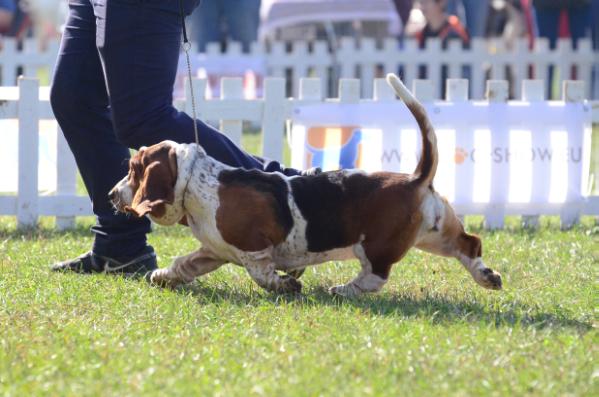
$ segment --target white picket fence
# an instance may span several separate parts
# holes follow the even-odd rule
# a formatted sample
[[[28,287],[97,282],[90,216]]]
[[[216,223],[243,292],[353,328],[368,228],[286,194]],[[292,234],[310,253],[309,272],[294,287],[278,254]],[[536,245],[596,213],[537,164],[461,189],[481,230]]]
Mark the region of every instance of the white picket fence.
[[[446,69],[448,78],[463,78],[462,72],[464,67],[469,68],[470,97],[476,99],[484,98],[485,83],[488,79],[509,80],[513,97],[520,98],[523,81],[527,79],[548,80],[550,67],[554,70],[553,77],[563,80],[581,80],[586,82],[585,98],[599,99],[599,78],[592,79],[593,69],[599,74],[599,51],[593,51],[590,40],[580,40],[577,49],[573,49],[570,39],[559,40],[556,50],[550,49],[546,39],[536,39],[534,48],[530,51],[526,40],[516,42],[512,49],[507,48],[502,40],[473,39],[470,49],[463,49],[460,42],[451,42],[445,50],[435,38],[428,41],[426,49],[419,49],[416,40],[406,40],[401,47],[397,39],[389,38],[378,45],[373,39],[363,39],[358,42],[352,38],[343,38],[335,52],[330,51],[326,42],[299,42],[289,43],[275,42],[271,44],[254,43],[249,54],[242,53],[239,43],[230,43],[226,53],[221,53],[219,45],[209,45],[203,61],[208,68],[222,69],[222,65],[236,65],[240,67],[262,65],[264,76],[286,78],[288,82],[288,93],[295,97],[299,94],[299,79],[305,77],[320,77],[322,92],[332,94],[328,87],[335,87],[338,78],[360,78],[360,93],[364,97],[372,97],[372,80],[389,72],[399,72],[408,85],[418,78],[419,68],[425,64],[426,79],[433,81],[433,96],[441,99],[442,87],[442,69]],[[44,50],[40,49],[35,41],[25,41],[21,49],[11,38],[0,41],[0,86],[15,85],[19,69],[25,77],[36,77],[39,69],[46,68],[51,76],[59,46],[57,42],[50,42]],[[561,98],[561,92],[556,92],[555,99]],[[552,93],[546,92],[548,98]]]
[[[16,195],[0,195],[0,215],[16,215],[19,227],[29,227],[35,225],[39,216],[57,216],[57,228],[64,229],[73,226],[75,217],[93,214],[88,198],[76,195],[76,166],[62,133],[57,133],[57,191],[55,195],[38,196],[38,166],[39,120],[55,119],[48,100],[48,87],[40,88],[37,79],[19,78],[18,87],[0,88],[0,119],[18,119],[18,191]],[[281,161],[283,152],[285,124],[291,117],[292,110],[296,105],[335,101],[347,103],[378,101],[396,101],[395,96],[383,79],[374,79],[372,98],[364,99],[360,96],[361,81],[356,79],[340,79],[338,98],[324,98],[320,78],[301,78],[298,98],[287,98],[285,94],[285,80],[280,78],[269,78],[265,80],[263,99],[244,100],[242,82],[240,78],[226,78],[221,81],[221,98],[208,100],[199,94],[205,92],[207,80],[199,79],[193,81],[199,118],[220,121],[220,129],[240,145],[243,120],[251,121],[262,125],[262,155]],[[599,196],[595,196],[572,208],[563,204],[539,205],[508,203],[504,205],[466,205],[455,208],[462,215],[480,214],[485,216],[487,226],[491,228],[502,228],[504,215],[525,215],[525,223],[533,226],[537,224],[538,215],[561,215],[564,228],[574,224],[580,215],[599,215]],[[447,106],[457,102],[468,101],[468,80],[447,80]],[[522,87],[523,99],[529,102],[544,101],[544,83],[538,80],[526,80]],[[487,96],[489,101],[508,101],[506,81],[489,81],[487,85]],[[427,80],[415,80],[412,85],[416,96],[425,103],[434,101],[433,84]],[[584,100],[584,85],[580,82],[564,82],[564,101],[575,102]],[[190,113],[190,101],[181,100],[176,105]],[[599,121],[599,108],[595,105],[593,116],[595,122]],[[519,102],[517,106],[526,106],[525,102]]]

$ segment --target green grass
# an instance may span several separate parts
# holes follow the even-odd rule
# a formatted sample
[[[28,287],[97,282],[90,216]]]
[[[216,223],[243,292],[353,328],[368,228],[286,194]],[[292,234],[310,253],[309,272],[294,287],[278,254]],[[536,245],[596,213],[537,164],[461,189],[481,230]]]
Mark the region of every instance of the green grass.
[[[64,233],[55,232],[47,217],[36,231],[17,232],[13,218],[0,217],[0,395],[220,395],[224,396],[409,395],[561,395],[586,396],[599,394],[597,281],[599,257],[599,229],[589,217],[573,230],[561,232],[557,218],[544,218],[539,232],[519,230],[516,219],[510,219],[506,232],[480,231],[481,218],[468,218],[469,229],[482,234],[486,263],[503,274],[505,290],[498,293],[479,288],[459,263],[414,251],[394,268],[390,281],[381,293],[354,299],[336,299],[326,294],[326,287],[348,281],[358,272],[357,262],[330,263],[308,270],[302,279],[305,289],[300,297],[278,296],[264,292],[252,282],[243,269],[229,265],[176,292],[148,287],[144,282],[103,275],[85,276],[52,274],[47,270],[48,263],[81,254],[91,246],[90,218],[79,219],[77,229]],[[159,254],[160,266],[168,266],[173,257],[188,253],[198,245],[183,227],[157,228],[149,238]],[[242,146],[251,153],[260,153],[260,134],[243,134]],[[289,149],[285,146],[284,163],[289,164]],[[79,194],[86,193],[79,183]]]
[[[381,293],[354,299],[336,299],[328,295],[325,288],[348,280],[359,271],[356,262],[332,263],[309,269],[303,278],[304,289],[301,296],[277,296],[260,290],[241,268],[228,265],[177,291],[155,289],[142,282],[104,275],[86,276],[49,273],[47,264],[79,254],[90,247],[89,218],[80,220],[77,229],[66,233],[55,232],[47,218],[36,231],[16,232],[14,218],[0,218],[0,395],[205,395],[238,396],[491,395],[598,395],[597,275],[599,256],[599,228],[588,218],[573,230],[562,232],[556,219],[545,219],[539,232],[520,231],[513,218],[505,232],[478,231],[479,219],[469,219],[469,228],[483,235],[486,262],[504,275],[505,291],[493,292],[478,287],[459,263],[413,251],[393,270],[390,281]],[[167,266],[174,256],[190,252],[198,245],[185,227],[157,228],[149,238],[159,254],[159,266]]]

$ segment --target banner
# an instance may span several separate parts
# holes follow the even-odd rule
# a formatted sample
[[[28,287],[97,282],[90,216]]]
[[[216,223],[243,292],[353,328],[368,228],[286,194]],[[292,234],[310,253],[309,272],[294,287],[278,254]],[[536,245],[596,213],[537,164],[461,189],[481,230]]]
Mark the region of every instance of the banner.
[[[458,204],[477,203],[563,203],[580,201],[587,190],[590,150],[590,105],[579,103],[547,102],[533,103],[522,102],[496,103],[481,102],[446,103],[439,102],[426,107],[437,135],[440,160],[434,186],[451,201]],[[293,111],[291,132],[292,166],[301,169],[318,166],[326,170],[342,168],[359,168],[369,171],[382,170],[396,172],[411,173],[416,167],[420,153],[421,139],[417,124],[406,106],[400,102],[367,102],[359,104],[326,103],[296,107]]]

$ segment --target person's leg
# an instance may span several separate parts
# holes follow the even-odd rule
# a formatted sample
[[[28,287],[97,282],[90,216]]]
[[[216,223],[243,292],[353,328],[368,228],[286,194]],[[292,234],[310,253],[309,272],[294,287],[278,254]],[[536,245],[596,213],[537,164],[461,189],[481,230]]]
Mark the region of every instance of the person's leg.
[[[591,23],[592,33],[593,47],[595,50],[599,50],[599,0],[592,0],[591,11],[591,22],[595,23]]]
[[[537,9],[536,13],[537,15],[537,24],[539,32],[539,36],[549,39],[551,49],[555,47],[557,41],[560,10],[558,9]]]
[[[231,40],[242,43],[243,51],[248,52],[251,44],[257,40],[259,24],[259,17],[261,0],[222,0],[224,17],[227,24],[227,31]]]
[[[484,37],[485,35],[486,25],[489,13],[490,1],[488,0],[463,0],[467,29],[470,37]]]
[[[599,99],[599,63],[595,63],[593,67],[592,90],[592,94],[591,98],[595,99]],[[599,50],[599,22],[594,22],[596,23],[592,23],[592,35],[593,47],[595,50]],[[599,0],[592,0],[591,21],[599,21]]]
[[[99,26],[103,26],[102,35],[98,37],[98,45],[106,76],[114,125],[118,139],[130,148],[152,145],[168,139],[181,143],[195,143],[193,124],[194,120],[186,114],[175,109],[172,103],[172,95],[180,49],[182,27],[177,2],[149,2],[133,3],[121,0],[96,0],[94,4]],[[226,164],[237,167],[261,169],[284,172],[288,175],[298,174],[296,170],[286,169],[276,162],[264,162],[244,152],[223,134],[197,119],[199,131],[199,142],[210,156]],[[198,0],[183,0],[185,4],[196,3]]]
[[[133,219],[124,215],[116,215],[107,197],[108,191],[127,173],[129,154],[129,150],[117,140],[113,130],[108,107],[108,99],[102,69],[96,47],[96,23],[91,3],[87,0],[71,0],[69,17],[66,24],[52,85],[50,101],[56,118],[73,153],[92,203],[94,213],[97,217],[97,224],[93,228],[95,235],[93,250],[95,254],[127,261],[137,254],[150,251],[146,244],[146,233],[150,231],[150,222],[146,219]]]
[[[200,52],[205,52],[206,46],[208,43],[217,42],[221,42],[223,37],[222,16],[220,10],[222,8],[219,4],[220,0],[203,0],[200,6],[195,9],[190,17],[191,27],[191,37]]]
[[[555,48],[557,42],[560,11],[559,9],[547,9],[543,8],[536,11],[537,17],[537,24],[539,33],[539,37],[548,39],[549,41],[550,48]],[[554,70],[553,66],[549,66],[548,70],[546,87],[549,98],[552,98]]]
[[[460,10],[459,6],[461,2],[461,0],[447,0],[446,5],[445,11],[450,15],[455,15],[461,18],[460,14]]]
[[[584,38],[591,38],[591,6],[583,7],[572,8],[568,11],[569,25],[571,35],[574,48],[577,48],[577,44],[579,39]]]

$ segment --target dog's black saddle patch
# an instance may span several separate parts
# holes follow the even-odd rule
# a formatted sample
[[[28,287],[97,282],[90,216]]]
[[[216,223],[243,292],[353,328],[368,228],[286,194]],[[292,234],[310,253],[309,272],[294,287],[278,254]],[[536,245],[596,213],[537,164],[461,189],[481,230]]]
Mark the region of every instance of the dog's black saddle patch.
[[[290,182],[294,199],[302,215],[307,220],[306,236],[309,252],[321,252],[349,246],[357,242],[359,234],[350,217],[366,196],[379,187],[380,182],[364,174],[343,170],[320,173],[316,175],[291,178]]]

